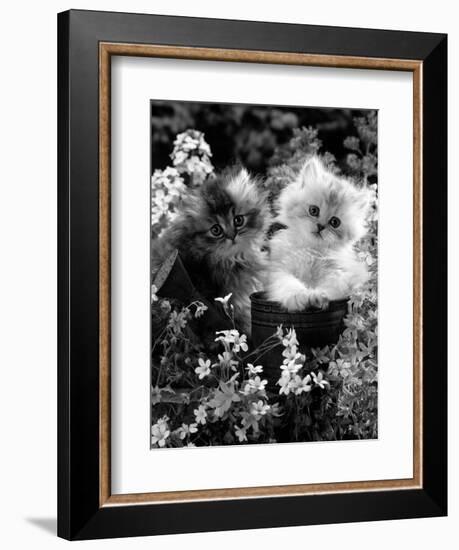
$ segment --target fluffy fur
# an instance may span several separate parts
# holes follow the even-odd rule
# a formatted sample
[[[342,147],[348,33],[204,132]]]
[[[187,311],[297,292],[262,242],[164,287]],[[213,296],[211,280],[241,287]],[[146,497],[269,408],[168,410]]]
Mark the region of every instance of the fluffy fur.
[[[261,288],[260,275],[266,265],[265,253],[262,252],[267,228],[270,222],[266,199],[245,169],[232,169],[215,178],[210,179],[184,199],[179,215],[165,232],[152,246],[153,273],[157,270],[171,251],[177,248],[193,283],[199,292],[209,300],[232,293],[236,325],[247,334],[250,334],[250,294]]]
[[[334,174],[326,168],[320,159],[315,156],[307,160],[296,179],[282,191],[278,201],[278,214],[276,221],[287,227],[274,235],[270,243],[270,265],[267,286],[268,299],[279,302],[291,312],[311,307],[326,308],[328,301],[347,297],[355,288],[363,284],[367,278],[366,266],[357,257],[352,246],[366,233],[365,222],[370,205],[371,195],[367,189],[357,187],[350,181]]]

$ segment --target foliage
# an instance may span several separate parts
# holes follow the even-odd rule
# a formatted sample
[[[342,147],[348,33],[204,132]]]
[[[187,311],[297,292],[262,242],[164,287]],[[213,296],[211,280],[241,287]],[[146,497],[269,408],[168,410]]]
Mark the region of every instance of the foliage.
[[[343,379],[343,387],[338,398],[338,414],[343,435],[361,438],[377,438],[377,413],[378,409],[377,378],[377,295],[378,253],[377,242],[378,232],[377,209],[377,113],[371,110],[366,116],[356,118],[355,123],[360,139],[345,139],[345,145],[354,151],[346,158],[352,173],[358,184],[368,187],[373,190],[373,205],[368,220],[368,230],[366,235],[357,245],[357,252],[362,261],[366,262],[370,275],[368,282],[361,291],[352,296],[349,305],[349,312],[345,320],[346,328],[341,336],[329,365],[329,373],[340,375]]]
[[[362,184],[376,181],[377,173],[377,115],[376,111],[370,111],[364,116],[355,118],[354,122],[359,137],[349,136],[344,141],[344,146],[353,152],[347,155],[346,161],[353,175],[358,178],[363,179]]]
[[[234,328],[215,332],[215,346],[205,350],[194,334],[192,323],[205,314],[206,306],[199,302],[194,302],[185,307],[173,307],[169,300],[157,298],[153,287],[152,306],[155,317],[163,319],[163,328],[155,340],[152,352],[152,446],[167,447],[245,443],[301,440],[312,439],[310,427],[313,423],[307,412],[318,403],[331,385],[321,369],[305,371],[305,356],[298,351],[298,343],[294,329],[286,331],[279,327],[276,333],[258,348],[250,351],[247,337]],[[283,347],[283,362],[280,366],[277,392],[267,389],[267,381],[263,376],[263,366],[258,364],[258,358],[270,348]],[[232,307],[229,296],[217,299],[232,320]],[[286,429],[291,431],[286,439]],[[291,416],[294,410],[298,416]]]
[[[292,140],[277,149],[271,160],[265,184],[274,198],[283,186],[293,178],[307,155],[320,154],[330,167],[353,177],[357,185],[367,186],[374,191],[373,207],[368,220],[368,233],[356,246],[357,255],[367,264],[370,274],[369,282],[351,297],[344,330],[336,344],[313,350],[306,356],[300,352],[295,332],[278,327],[277,332],[257,349],[251,349],[247,337],[235,328],[216,332],[213,344],[205,346],[194,330],[207,309],[202,303],[180,304],[170,300],[158,298],[152,288],[152,313],[157,330],[152,349],[152,425],[151,444],[155,447],[166,447],[347,439],[364,439],[377,437],[377,163],[377,113],[371,112],[354,119],[355,133],[343,140],[348,152],[343,165],[338,165],[333,154],[323,150],[317,129],[309,127],[294,130]],[[212,172],[211,151],[200,132],[190,130],[177,136],[171,158],[174,165],[152,175],[153,232],[159,233],[174,216],[180,195],[185,188],[200,185],[205,175]],[[275,387],[269,387],[263,373],[262,354],[277,345],[282,349],[283,362],[279,366],[279,378]],[[232,318],[231,296],[216,298],[228,316]]]
[[[295,178],[306,158],[312,155],[319,154],[322,147],[322,141],[318,138],[318,129],[310,127],[294,128],[292,140],[277,149],[271,160],[271,165],[268,169],[264,185],[268,193],[269,200],[273,203],[281,190],[284,187]],[[338,171],[335,163],[335,156],[328,152],[326,152],[321,155],[326,165],[334,170]]]
[[[331,153],[322,151],[322,143],[318,136],[318,131],[313,128],[303,128],[295,130],[293,139],[275,154],[265,185],[270,191],[272,201],[284,186],[295,177],[306,157],[313,154],[321,154],[327,165],[337,172],[344,172],[352,177],[357,185],[366,186],[373,190],[373,204],[368,220],[368,231],[365,237],[357,243],[356,250],[361,260],[367,264],[370,276],[366,285],[350,298],[348,314],[345,319],[345,329],[336,346],[313,350],[314,359],[306,364],[314,368],[318,362],[331,377],[341,380],[342,384],[335,403],[329,403],[329,412],[332,408],[337,417],[326,428],[326,433],[336,438],[348,437],[365,438],[377,438],[377,255],[377,112],[369,111],[366,115],[353,119],[358,137],[350,136],[344,139],[344,146],[351,151],[346,155],[346,164],[342,169],[336,165],[334,157]]]
[[[344,138],[351,135],[358,137],[353,121],[354,117],[365,116],[365,111],[361,110],[322,108],[308,108],[293,106],[277,106],[188,102],[176,101],[152,101],[151,106],[152,150],[152,168],[163,169],[169,164],[169,157],[176,136],[190,128],[198,130],[204,134],[213,154],[213,164],[218,171],[233,163],[240,163],[252,172],[265,177],[267,169],[272,165],[272,157],[291,140],[297,128],[308,127],[314,128],[318,133],[324,149],[333,153],[341,167],[345,165],[348,152],[343,145]]]

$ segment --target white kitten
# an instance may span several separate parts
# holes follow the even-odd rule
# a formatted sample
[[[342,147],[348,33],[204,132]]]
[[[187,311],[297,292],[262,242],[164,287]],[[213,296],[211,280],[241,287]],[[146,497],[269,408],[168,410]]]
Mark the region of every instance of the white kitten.
[[[366,234],[365,222],[371,202],[372,192],[366,188],[358,188],[349,180],[334,174],[326,168],[318,157],[314,156],[307,160],[296,179],[283,190],[278,200],[279,213],[276,220],[287,227],[274,235],[270,242],[270,267],[267,285],[267,299],[279,302],[290,311],[302,310],[309,306],[325,308],[330,300],[343,299],[366,281],[368,276],[366,266],[358,258],[353,248],[354,243]]]

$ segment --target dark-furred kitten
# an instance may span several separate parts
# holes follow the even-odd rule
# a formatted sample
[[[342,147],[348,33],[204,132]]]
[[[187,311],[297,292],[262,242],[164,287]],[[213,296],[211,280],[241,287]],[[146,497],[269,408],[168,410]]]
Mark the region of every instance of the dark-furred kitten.
[[[219,176],[208,179],[204,184],[184,198],[178,215],[172,223],[158,239],[152,243],[152,253],[153,275],[158,270],[164,260],[174,249],[178,249],[180,256],[195,287],[203,296],[212,301],[217,297],[225,296],[231,293],[236,325],[243,333],[250,334],[250,294],[261,289],[260,279],[265,268],[265,256],[262,250],[270,220],[269,209],[264,195],[258,188],[245,169],[225,171]]]

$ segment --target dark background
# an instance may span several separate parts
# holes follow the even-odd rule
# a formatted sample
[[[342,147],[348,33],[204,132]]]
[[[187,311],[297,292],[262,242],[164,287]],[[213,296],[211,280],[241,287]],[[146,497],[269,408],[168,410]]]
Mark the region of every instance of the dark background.
[[[195,129],[204,133],[205,139],[210,146],[213,155],[211,160],[217,171],[233,163],[239,162],[252,172],[265,176],[268,168],[274,162],[273,155],[276,148],[289,142],[295,128],[312,127],[318,130],[318,137],[322,142],[322,150],[330,152],[335,156],[338,166],[343,166],[349,150],[343,146],[344,139],[349,136],[358,136],[353,121],[354,117],[363,116],[368,110],[308,107],[252,105],[152,100],[151,105],[151,126],[152,130],[151,151],[151,170],[162,169],[171,164],[169,156],[173,148],[173,142],[177,134],[188,129]]]

